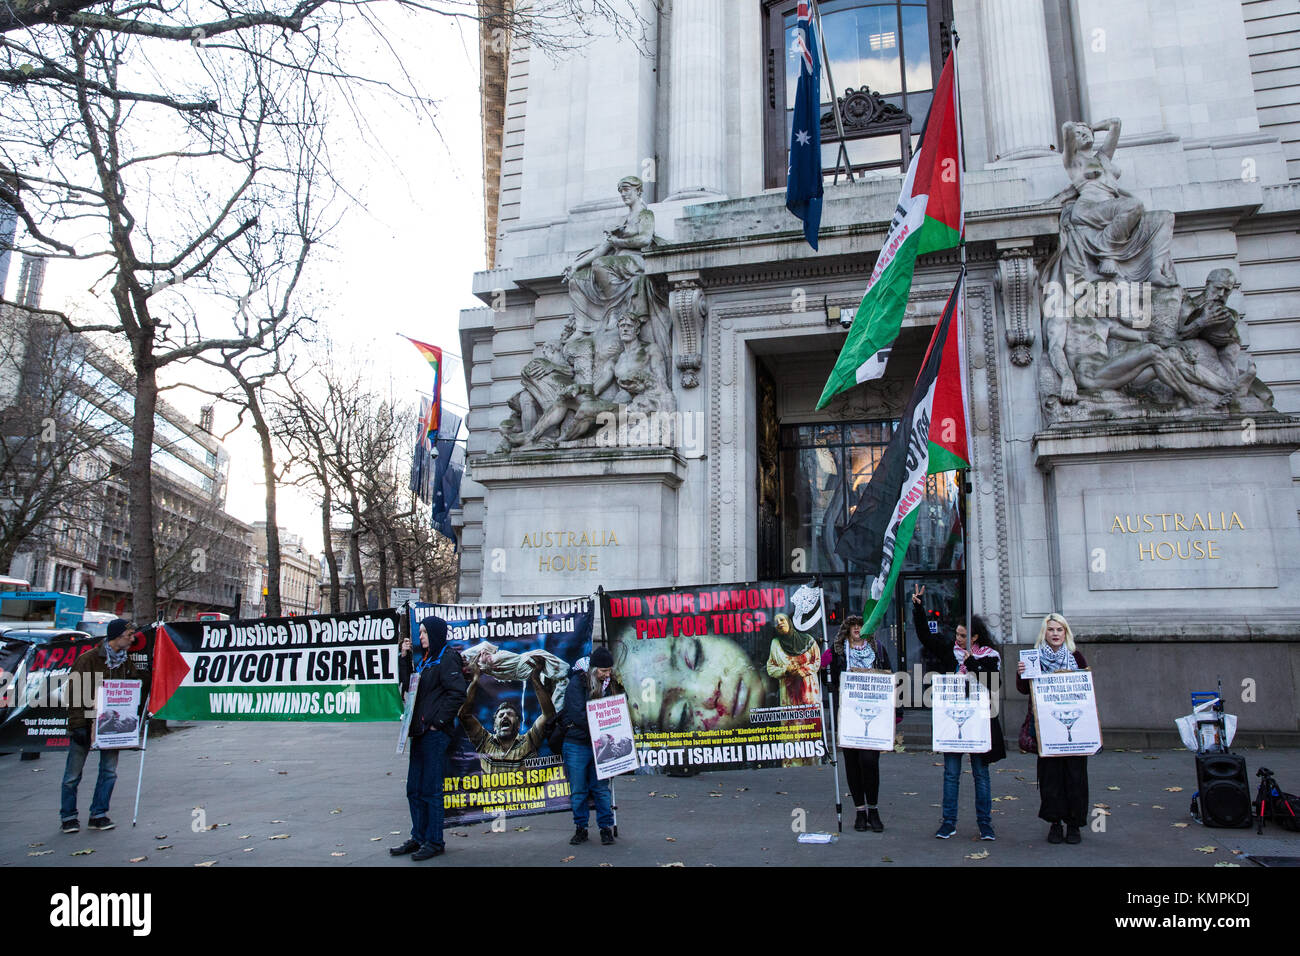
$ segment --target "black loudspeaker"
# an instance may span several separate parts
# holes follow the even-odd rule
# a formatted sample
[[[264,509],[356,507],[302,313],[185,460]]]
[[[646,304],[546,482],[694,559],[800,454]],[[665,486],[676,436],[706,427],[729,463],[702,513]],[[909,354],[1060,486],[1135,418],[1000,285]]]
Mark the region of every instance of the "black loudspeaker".
[[[1241,756],[1223,753],[1204,753],[1196,755],[1196,768],[1199,799],[1203,823],[1207,826],[1226,828],[1249,828],[1252,824],[1252,806],[1245,761]]]

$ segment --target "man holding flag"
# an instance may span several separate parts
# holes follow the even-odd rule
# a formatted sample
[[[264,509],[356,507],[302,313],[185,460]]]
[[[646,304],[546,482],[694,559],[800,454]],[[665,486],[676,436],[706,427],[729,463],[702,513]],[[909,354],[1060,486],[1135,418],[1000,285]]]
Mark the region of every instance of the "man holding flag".
[[[805,238],[813,249],[817,249],[823,192],[820,133],[820,62],[817,50],[817,39],[813,24],[810,0],[799,0],[793,46],[801,61],[794,108],[790,142],[786,205],[790,212],[803,221]]]
[[[954,54],[950,53],[942,72],[918,147],[907,171],[889,233],[880,252],[847,339],[816,406],[821,410],[841,391],[883,376],[893,344],[898,335],[911,286],[917,256],[958,246],[965,236],[962,197],[961,147]],[[795,151],[791,146],[792,183]],[[799,127],[799,113],[796,107],[795,129]]]

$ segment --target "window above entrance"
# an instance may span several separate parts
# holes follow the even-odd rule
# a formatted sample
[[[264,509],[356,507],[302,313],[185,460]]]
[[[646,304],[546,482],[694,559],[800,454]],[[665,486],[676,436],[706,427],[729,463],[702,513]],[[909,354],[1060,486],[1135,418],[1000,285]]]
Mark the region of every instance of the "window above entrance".
[[[833,180],[840,144],[834,113],[839,111],[845,146],[854,173],[905,168],[923,124],[950,40],[951,0],[894,0],[887,2],[856,0],[823,0],[819,3],[829,63],[822,66],[822,165],[827,181]],[[792,48],[797,4],[792,0],[767,0],[765,7],[765,59],[767,74],[765,89],[765,169],[768,188],[785,184],[792,113],[798,74],[798,55]],[[833,106],[828,72],[835,85],[835,102]]]

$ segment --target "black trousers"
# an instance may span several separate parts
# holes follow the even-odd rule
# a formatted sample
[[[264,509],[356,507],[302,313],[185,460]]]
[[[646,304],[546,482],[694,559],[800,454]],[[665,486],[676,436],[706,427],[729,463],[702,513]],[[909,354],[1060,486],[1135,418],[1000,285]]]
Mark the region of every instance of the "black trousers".
[[[880,778],[879,767],[880,751],[843,748],[841,752],[843,756],[849,788],[856,806],[874,805],[878,802]]]
[[[1046,758],[1039,756],[1037,763],[1037,776],[1040,795],[1040,818],[1052,824],[1059,821],[1081,827],[1087,826],[1088,801],[1087,756],[1052,757]]]

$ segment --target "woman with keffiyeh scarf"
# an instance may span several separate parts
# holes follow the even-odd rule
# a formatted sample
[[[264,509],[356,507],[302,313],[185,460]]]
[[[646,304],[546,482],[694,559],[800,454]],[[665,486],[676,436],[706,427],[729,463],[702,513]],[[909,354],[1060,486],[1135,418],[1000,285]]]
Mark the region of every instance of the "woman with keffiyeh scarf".
[[[1039,817],[1050,824],[1048,843],[1081,843],[1081,828],[1086,825],[1088,808],[1087,756],[1043,757],[1037,759],[1037,774],[1040,797]],[[1035,646],[1038,651],[1040,668],[1043,673],[1065,670],[1075,670],[1087,667],[1086,659],[1077,649],[1069,624],[1061,614],[1051,613],[1044,618]],[[1027,695],[1031,693],[1031,683],[1019,675],[1016,686],[1020,692]],[[1024,665],[1022,661],[1018,666],[1018,675],[1023,674]]]
[[[922,603],[925,587],[917,584],[912,595],[914,624],[918,637],[926,649],[942,663],[944,673],[973,674],[999,672],[1001,660],[984,620],[976,614],[971,621],[974,639],[968,643],[965,624],[955,626],[952,639],[931,631]],[[997,839],[991,821],[992,803],[989,765],[1006,757],[1006,751],[1000,721],[996,715],[990,715],[991,748],[986,754],[970,754],[971,769],[975,790],[976,820],[981,840],[991,841]],[[943,818],[935,838],[948,839],[956,833],[962,758],[960,753],[944,754]]]

